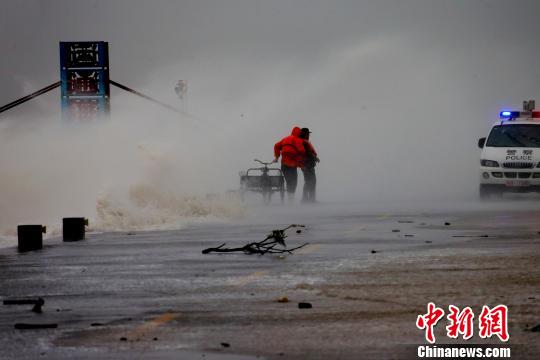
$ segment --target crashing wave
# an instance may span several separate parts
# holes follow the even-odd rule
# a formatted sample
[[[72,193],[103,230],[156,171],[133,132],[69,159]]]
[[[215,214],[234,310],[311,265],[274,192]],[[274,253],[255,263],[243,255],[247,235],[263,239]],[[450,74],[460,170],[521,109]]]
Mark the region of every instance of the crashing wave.
[[[99,197],[96,204],[97,217],[93,229],[106,231],[173,229],[181,227],[190,222],[209,220],[214,220],[242,217],[245,213],[245,207],[236,193],[231,192],[223,194],[210,194],[202,196],[195,196],[179,195],[169,191],[164,191],[154,186],[140,184],[129,187],[126,198],[121,199],[109,193],[102,193]]]

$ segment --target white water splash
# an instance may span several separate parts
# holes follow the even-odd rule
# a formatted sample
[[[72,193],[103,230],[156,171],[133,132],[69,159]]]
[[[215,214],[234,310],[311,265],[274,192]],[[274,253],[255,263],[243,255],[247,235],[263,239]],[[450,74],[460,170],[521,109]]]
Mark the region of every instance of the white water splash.
[[[128,193],[118,197],[118,194],[106,193],[101,194],[97,201],[96,207],[97,215],[93,229],[106,231],[129,230],[141,230],[174,229],[179,228],[188,223],[206,221],[204,220],[218,221],[222,219],[240,217],[245,214],[245,208],[238,196],[234,193],[217,194],[201,196],[195,196],[179,195],[169,191],[163,191],[151,185],[138,184],[130,187]]]

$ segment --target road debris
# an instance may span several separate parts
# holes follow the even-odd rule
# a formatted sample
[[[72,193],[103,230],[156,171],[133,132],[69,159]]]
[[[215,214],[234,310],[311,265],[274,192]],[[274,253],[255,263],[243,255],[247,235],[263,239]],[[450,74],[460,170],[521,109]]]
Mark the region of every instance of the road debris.
[[[30,323],[18,323],[14,324],[14,329],[44,329],[57,328],[59,324],[53,323],[34,324]]]
[[[394,229],[393,228],[392,232],[396,233],[401,231],[398,229]]]
[[[288,303],[289,301],[288,297],[284,296],[279,298],[278,297],[277,302],[282,303]]]
[[[5,305],[34,305],[31,311],[32,311],[36,313],[42,313],[42,307],[44,304],[44,299],[40,297],[36,299],[18,299],[4,300],[3,303]]]
[[[301,309],[310,309],[312,308],[312,304],[307,302],[299,302],[298,304],[298,308]]]
[[[230,347],[230,344],[228,343],[223,342],[222,341],[221,346],[226,348]]]
[[[530,329],[531,332],[540,332],[540,324],[539,324],[535,326]]]
[[[456,238],[487,238],[490,236],[489,235],[484,235],[486,234],[482,235],[454,235],[451,237]]]
[[[217,247],[213,248],[209,248],[202,250],[203,255],[213,252],[223,253],[234,252],[242,252],[246,254],[258,254],[263,255],[268,253],[272,254],[281,253],[287,253],[292,254],[294,250],[300,249],[309,243],[306,243],[297,247],[289,249],[286,249],[285,239],[287,236],[285,233],[287,229],[298,227],[305,227],[305,225],[296,224],[292,224],[283,229],[274,230],[263,240],[259,242],[248,243],[248,244],[242,247],[234,248],[225,248],[226,243],[224,243]],[[276,248],[277,244],[283,247],[283,249]]]

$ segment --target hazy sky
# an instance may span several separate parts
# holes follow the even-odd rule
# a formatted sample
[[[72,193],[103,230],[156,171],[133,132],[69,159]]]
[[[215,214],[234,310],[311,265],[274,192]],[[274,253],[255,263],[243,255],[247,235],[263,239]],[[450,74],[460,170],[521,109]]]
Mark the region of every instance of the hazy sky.
[[[476,197],[479,153],[476,142],[496,119],[500,108],[519,107],[523,99],[540,99],[540,49],[538,45],[540,2],[533,0],[405,0],[341,1],[299,0],[87,1],[2,0],[0,16],[0,37],[3,46],[0,61],[0,101],[1,105],[58,80],[58,41],[99,40],[109,41],[111,78],[179,107],[173,88],[178,79],[189,80],[187,110],[198,119],[195,130],[189,122],[136,99],[113,91],[111,127],[126,136],[121,140],[86,139],[86,152],[98,146],[109,154],[121,148],[125,157],[143,141],[172,157],[173,168],[182,169],[182,191],[190,192],[189,184],[196,183],[199,191],[218,192],[238,187],[238,171],[250,166],[254,156],[271,160],[273,144],[297,125],[309,126],[322,161],[318,170],[321,198],[338,199],[464,199]],[[58,90],[8,113],[0,121],[0,136],[11,141],[9,150],[20,159],[21,169],[11,166],[13,174],[27,167],[23,160],[34,155],[22,144],[39,131],[60,136],[63,126],[53,132],[42,128],[59,115]],[[92,171],[103,174],[92,183],[100,183],[114,176],[96,160]],[[0,165],[9,164],[7,150],[0,148]],[[40,137],[44,149],[56,142],[54,138]],[[56,168],[48,177],[51,187],[55,182]],[[30,123],[14,134],[11,129]]]
[[[457,66],[452,59],[467,61],[469,65],[481,70],[486,56],[506,58],[508,68],[499,68],[497,73],[489,74],[496,78],[510,78],[506,73],[511,73],[522,88],[524,78],[536,79],[540,70],[536,66],[516,71],[511,62],[526,57],[533,65],[540,50],[536,45],[540,27],[537,17],[540,7],[539,1],[507,0],[396,0],[358,1],[282,0],[158,1],[99,1],[3,0],[0,15],[0,37],[3,46],[0,61],[0,77],[4,85],[0,90],[0,101],[4,103],[24,94],[24,82],[39,86],[56,81],[58,77],[58,41],[63,40],[105,40],[111,43],[111,69],[113,78],[134,83],[146,80],[151,69],[168,65],[189,62],[210,62],[217,66],[228,58],[265,67],[286,62],[297,62],[306,67],[313,66],[346,48],[369,42],[382,43],[393,41],[404,44],[401,53],[390,53],[398,64],[403,57],[417,57],[421,63],[425,57],[432,57],[451,66]],[[383,68],[380,79],[385,79]]]

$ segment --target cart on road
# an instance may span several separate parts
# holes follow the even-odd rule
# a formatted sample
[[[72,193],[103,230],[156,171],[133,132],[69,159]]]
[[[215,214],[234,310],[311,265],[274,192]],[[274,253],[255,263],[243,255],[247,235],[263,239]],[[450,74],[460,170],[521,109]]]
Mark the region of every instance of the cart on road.
[[[283,174],[280,168],[269,168],[268,166],[274,163],[271,162],[265,162],[255,159],[255,161],[263,165],[263,167],[255,168],[250,168],[246,171],[240,173],[240,195],[243,200],[245,193],[249,191],[254,192],[260,192],[263,196],[263,202],[266,204],[270,203],[273,192],[279,192],[281,201],[283,204],[285,195],[285,183]]]

